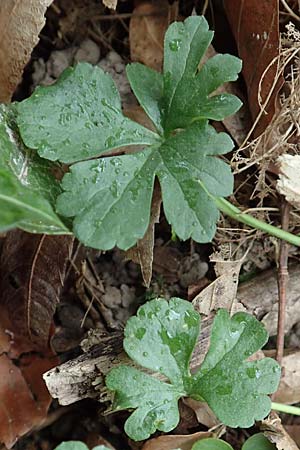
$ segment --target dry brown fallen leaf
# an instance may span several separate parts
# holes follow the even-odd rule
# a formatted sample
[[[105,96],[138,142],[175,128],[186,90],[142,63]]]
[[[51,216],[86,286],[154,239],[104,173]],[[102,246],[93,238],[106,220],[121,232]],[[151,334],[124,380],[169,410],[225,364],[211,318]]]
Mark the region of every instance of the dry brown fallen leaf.
[[[285,425],[285,428],[287,432],[299,447],[300,443],[300,424],[294,424],[292,425]]]
[[[42,356],[32,354],[27,355],[20,359],[17,366],[5,353],[0,356],[0,369],[1,373],[0,382],[0,442],[3,442],[7,448],[11,448],[19,438],[36,426],[40,426],[45,419],[52,399],[43,381],[42,374],[47,370],[58,364],[59,360],[50,354]]]
[[[163,46],[164,36],[169,24],[178,19],[178,3],[176,0],[171,6],[167,0],[163,0],[159,2],[139,2],[135,8],[130,22],[129,35],[131,60],[140,62],[148,66],[157,71],[161,71],[163,58]]]
[[[251,0],[224,0],[224,7],[233,33],[237,44],[239,57],[243,60],[243,75],[247,86],[249,105],[253,120],[255,120],[261,108],[258,98],[260,96],[262,105],[268,96],[276,75],[277,67],[275,60],[275,64],[270,65],[271,62],[278,57],[279,51],[279,4],[278,0],[267,0],[263,1]],[[282,80],[280,80],[265,110],[268,114],[263,113],[258,126],[256,129],[256,134],[260,134],[270,122],[274,114],[275,110],[276,97]],[[258,91],[263,74],[264,76],[261,86],[261,92]],[[269,69],[264,73],[269,65]]]
[[[148,440],[141,450],[172,450],[180,447],[181,450],[191,450],[193,444],[199,440],[206,438],[213,437],[215,435],[211,432],[200,432],[189,435],[172,435],[160,436],[160,437]]]
[[[300,155],[294,155],[284,154],[277,159],[277,163],[279,170],[279,179],[276,186],[279,193],[285,197],[288,202],[298,209],[300,209],[300,179],[299,175],[300,171]]]
[[[275,444],[278,450],[299,450],[298,446],[297,446],[293,440],[288,434],[281,423],[281,420],[275,412],[271,412],[270,416],[266,420],[262,421],[261,428],[265,435],[269,440],[271,442]]]
[[[13,94],[22,77],[22,74],[25,66],[28,62],[33,49],[39,41],[39,34],[45,23],[45,19],[44,15],[48,6],[52,3],[53,0],[1,0],[0,5],[0,102],[5,103],[10,101]]]
[[[184,398],[182,401],[190,408],[193,410],[196,416],[198,423],[205,425],[209,429],[214,427],[220,424],[220,422],[212,411],[209,407],[206,402],[202,402],[189,398]]]
[[[156,183],[154,188],[151,207],[150,222],[147,230],[143,238],[139,240],[136,246],[129,249],[126,253],[126,258],[131,259],[134,263],[140,264],[143,278],[146,287],[150,286],[152,275],[153,253],[154,248],[155,224],[159,222],[161,203],[162,203],[161,192],[158,183]]]
[[[0,440],[10,449],[19,438],[34,428],[41,425],[47,416],[47,412],[52,400],[42,378],[43,373],[57,365],[59,361],[49,347],[49,342],[52,320],[64,276],[65,267],[73,240],[68,236],[46,236],[29,234],[19,230],[7,233],[2,250],[1,266],[0,303]]]
[[[0,290],[1,294],[0,303],[7,311],[11,323],[8,327],[11,333],[17,332],[22,348],[28,340],[31,350],[47,348],[50,328],[64,278],[66,265],[73,243],[73,238],[69,236],[57,236],[37,235],[26,233],[20,230],[15,230],[8,233],[3,246],[1,258],[1,267]],[[20,343],[15,343],[20,351]]]

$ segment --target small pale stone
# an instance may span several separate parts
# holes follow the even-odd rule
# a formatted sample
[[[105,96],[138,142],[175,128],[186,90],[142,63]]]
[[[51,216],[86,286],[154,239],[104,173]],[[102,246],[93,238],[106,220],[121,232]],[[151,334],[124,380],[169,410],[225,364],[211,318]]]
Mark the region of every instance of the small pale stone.
[[[85,39],[80,45],[80,46],[76,53],[74,58],[76,62],[83,61],[95,65],[97,64],[100,58],[100,50],[98,46],[95,42],[90,39]]]

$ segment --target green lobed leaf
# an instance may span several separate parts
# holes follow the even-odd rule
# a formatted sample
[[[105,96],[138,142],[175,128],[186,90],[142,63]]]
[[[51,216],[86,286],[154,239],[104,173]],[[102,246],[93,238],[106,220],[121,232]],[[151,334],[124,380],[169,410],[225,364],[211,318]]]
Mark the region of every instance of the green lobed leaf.
[[[39,155],[53,161],[57,160],[68,163],[97,156],[115,148],[133,144],[148,145],[155,143],[158,138],[156,134],[125,117],[122,112],[119,93],[111,77],[98,67],[94,67],[86,63],[82,63],[65,70],[60,78],[54,85],[46,87],[38,87],[34,92],[31,97],[16,105],[18,113],[18,124],[22,138],[27,146],[38,151]]]
[[[252,426],[255,420],[261,420],[268,414],[271,408],[271,401],[268,394],[276,391],[280,377],[280,368],[276,361],[270,358],[266,358],[256,361],[246,361],[249,357],[264,346],[268,339],[268,335],[264,326],[251,315],[241,312],[231,317],[226,310],[219,310],[214,321],[212,330],[209,350],[198,373],[194,377],[191,396],[197,396],[197,391],[204,398],[220,420],[229,426],[246,428]]]
[[[216,415],[227,425],[235,427],[251,427],[256,419],[260,420],[268,414],[271,408],[271,404],[268,394],[275,392],[279,383],[280,375],[280,368],[277,362],[268,357],[258,361],[246,361],[250,356],[264,345],[268,337],[264,326],[253,317],[245,313],[237,313],[231,318],[226,310],[219,310],[213,324],[209,350],[198,372],[191,374],[189,368],[190,359],[199,333],[199,317],[190,303],[174,297],[168,302],[162,299],[155,299],[140,307],[136,316],[129,319],[125,328],[124,349],[135,362],[143,367],[167,377],[168,382],[161,381],[132,367],[120,366],[109,373],[106,380],[107,387],[115,392],[114,409],[136,409],[126,423],[125,429],[128,435],[135,440],[145,439],[156,430],[169,431],[177,425],[179,419],[177,401],[182,396],[188,396],[198,400],[206,400]]]
[[[40,159],[37,155],[25,147],[20,141],[16,128],[13,109],[2,105],[0,108],[0,212],[0,232],[16,227],[22,228],[26,231],[32,232],[54,234],[62,234],[69,233],[69,231],[54,211],[53,206],[60,191],[59,184],[51,174],[49,163]]]
[[[167,377],[171,383],[181,386],[182,391],[184,384],[184,378],[190,376],[189,363],[199,332],[200,317],[194,309],[192,304],[179,298],[173,298],[168,302],[162,298],[158,298],[140,307],[136,316],[131,317],[127,322],[125,330],[124,347],[127,354],[138,364],[155,372],[159,372]],[[149,320],[152,324],[149,328]]]
[[[85,160],[117,147],[140,143],[149,147],[137,153],[88,161],[78,162],[70,167],[70,173],[65,175],[62,185],[64,192],[57,200],[57,211],[63,216],[73,218],[73,231],[80,241],[91,247],[106,250],[116,246],[125,250],[132,246],[144,236],[149,224],[151,203],[155,178],[159,179],[166,218],[179,238],[185,240],[191,237],[198,242],[210,242],[215,233],[219,212],[211,196],[226,196],[232,194],[233,180],[230,167],[217,157],[233,149],[233,143],[226,133],[218,133],[208,125],[208,119],[220,120],[237,110],[242,103],[236,97],[226,94],[210,96],[224,82],[236,79],[241,67],[240,59],[227,55],[217,55],[199,69],[199,64],[213,36],[204,17],[193,16],[180,23],[173,23],[167,31],[165,38],[164,73],[160,74],[140,64],[128,65],[127,72],[132,88],[140,103],[156,127],[158,134],[148,130],[123,116],[119,96],[111,78],[98,68],[83,64],[67,69],[57,83],[50,87],[37,89],[32,97],[17,105],[19,130],[26,144],[31,148],[37,149],[40,155],[48,159],[69,162]]]
[[[132,367],[126,366],[120,366],[111,371],[106,378],[106,384],[109,389],[116,392],[113,405],[116,411],[120,410],[136,408],[127,420],[125,424],[125,433],[136,441],[147,439],[153,433],[157,430],[164,432],[168,432],[175,428],[179,421],[178,401],[180,397],[184,395],[184,391],[178,387],[159,380]]]
[[[91,247],[109,249],[115,246],[125,250],[135,244],[137,240],[143,237],[148,227],[154,181],[157,175],[161,186],[165,215],[178,237],[185,240],[190,237],[199,242],[209,242],[215,234],[215,223],[219,216],[217,208],[203,187],[203,184],[214,195],[225,196],[231,193],[233,185],[233,178],[229,166],[215,156],[231,150],[233,143],[226,133],[218,133],[210,126],[203,122],[192,126],[167,140],[159,147],[133,154],[116,157],[110,157],[79,163],[71,166],[70,173],[65,175],[62,185],[64,193],[59,196],[57,203],[57,211],[64,216],[74,217],[73,231],[80,241]]]
[[[178,128],[184,128],[194,120],[202,118],[221,120],[237,111],[241,105],[241,101],[234,96],[228,94],[215,97],[208,97],[214,90],[226,81],[235,81],[241,69],[241,61],[236,57],[229,55],[222,55],[222,60],[213,58],[205,70],[206,64],[198,73],[198,66],[213,37],[213,32],[208,29],[208,24],[204,17],[191,16],[183,22],[176,22],[170,25],[165,35],[164,52],[164,95],[163,99],[164,119],[164,128],[168,131]]]

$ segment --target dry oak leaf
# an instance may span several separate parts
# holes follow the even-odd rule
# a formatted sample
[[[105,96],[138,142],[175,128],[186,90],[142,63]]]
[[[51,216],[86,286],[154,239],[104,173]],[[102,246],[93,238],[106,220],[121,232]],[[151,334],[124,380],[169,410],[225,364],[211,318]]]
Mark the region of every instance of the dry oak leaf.
[[[48,6],[52,3],[53,0],[1,0],[0,3],[0,103],[10,102],[12,96],[21,79],[24,68],[28,62],[33,49],[39,41],[39,34],[45,23],[45,19],[44,15]]]
[[[273,85],[277,70],[276,58],[278,57],[280,40],[279,31],[279,4],[278,0],[266,0],[262,1],[252,0],[224,0],[224,8],[237,44],[238,52],[239,57],[243,60],[243,75],[247,86],[249,105],[253,120],[255,120],[261,109],[260,102],[263,106],[267,98]],[[270,122],[274,114],[277,94],[282,82],[280,78],[268,103],[263,114],[255,131],[256,135],[260,134]],[[274,59],[275,63],[271,64]]]

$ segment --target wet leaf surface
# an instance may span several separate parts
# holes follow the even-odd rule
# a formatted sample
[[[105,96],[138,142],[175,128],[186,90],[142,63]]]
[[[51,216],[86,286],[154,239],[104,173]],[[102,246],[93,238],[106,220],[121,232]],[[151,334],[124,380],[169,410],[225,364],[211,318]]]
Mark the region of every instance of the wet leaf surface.
[[[124,349],[135,363],[167,378],[169,384],[135,368],[123,365],[111,370],[106,379],[106,384],[109,389],[115,392],[114,403],[115,410],[128,409],[135,409],[125,424],[125,432],[136,441],[145,439],[156,430],[167,432],[171,430],[179,423],[178,402],[179,397],[186,396],[199,400],[205,400],[217,416],[224,424],[234,427],[251,427],[255,420],[262,420],[271,410],[271,400],[267,395],[277,390],[280,377],[280,367],[274,360],[267,358],[256,361],[248,361],[249,357],[262,347],[267,341],[268,335],[262,324],[249,314],[241,312],[231,317],[226,310],[219,310],[213,324],[209,350],[198,372],[191,374],[189,367],[190,359],[199,333],[200,317],[189,302],[174,297],[168,302],[161,298],[148,302],[139,309],[137,315],[128,320],[125,329]]]
[[[14,110],[1,104],[0,107],[0,207],[1,211],[0,220],[0,232],[13,228],[17,226],[31,232],[46,232],[50,234],[58,234],[69,233],[67,228],[54,211],[54,206],[56,198],[60,191],[58,182],[51,173],[49,163],[34,154],[22,144],[16,128]]]

